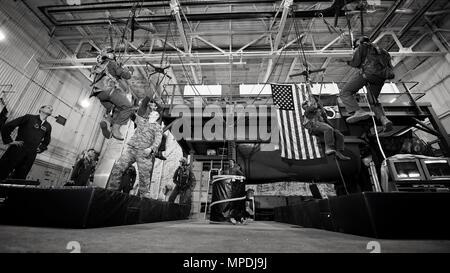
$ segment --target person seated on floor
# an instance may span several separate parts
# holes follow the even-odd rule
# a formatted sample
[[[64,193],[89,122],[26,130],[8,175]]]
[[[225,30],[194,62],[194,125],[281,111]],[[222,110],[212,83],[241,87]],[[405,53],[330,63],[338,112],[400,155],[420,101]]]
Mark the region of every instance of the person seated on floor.
[[[234,204],[230,214],[230,219],[229,219],[232,224],[247,224],[248,220],[249,220],[253,219],[254,215],[253,201],[254,195],[254,191],[253,189],[249,189],[246,191],[246,195],[244,200],[235,201],[235,204]]]
[[[351,158],[344,155],[342,153],[344,150],[344,137],[341,132],[330,125],[323,109],[315,102],[306,101],[301,105],[304,111],[303,118],[303,125],[314,135],[319,136],[323,136],[325,144],[325,154],[328,155],[335,154],[339,159],[344,160],[350,160]]]

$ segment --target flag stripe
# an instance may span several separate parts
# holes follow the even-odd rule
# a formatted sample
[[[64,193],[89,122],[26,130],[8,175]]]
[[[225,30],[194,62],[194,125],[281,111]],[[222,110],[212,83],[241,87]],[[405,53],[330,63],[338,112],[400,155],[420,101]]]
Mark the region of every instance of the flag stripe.
[[[289,133],[291,129],[289,125],[291,124],[288,121],[287,115],[287,111],[283,111],[282,115],[285,132],[287,151],[287,156],[288,158],[292,158],[291,142],[291,138]]]
[[[307,146],[308,154],[310,159],[314,159],[315,157],[313,153],[313,150],[311,144],[311,138],[315,136],[311,136],[308,130],[304,128],[302,128],[305,134],[306,148]],[[306,87],[303,83],[301,88],[302,92],[302,98],[303,98],[302,102],[306,100]]]
[[[276,112],[277,112],[278,120],[279,129],[280,139],[280,145],[281,155],[282,157],[286,157],[286,152],[285,148],[286,146],[284,142],[284,134],[282,130],[283,130],[282,122],[280,112],[281,111],[277,109]]]
[[[302,160],[313,159],[323,157],[323,153],[322,153],[315,136],[311,135],[307,129],[303,127],[301,116],[303,114],[303,110],[301,106],[302,102],[306,100],[307,97],[305,93],[306,87],[303,83],[302,85],[286,84],[271,84],[273,100],[275,105],[278,107],[277,112],[278,123],[280,135],[280,144],[281,156],[284,158]]]
[[[301,123],[300,116],[300,114],[296,115],[296,120],[298,125],[300,137],[301,153],[301,157],[303,158],[307,158],[307,156],[305,146],[305,142],[304,144],[305,138],[304,129]],[[296,107],[296,111],[297,113],[301,113],[301,111],[300,94],[298,91],[301,91],[297,89],[297,91],[298,92],[294,92],[294,106]]]
[[[292,137],[292,141],[294,158],[297,160],[299,160],[299,148],[298,150],[299,145],[297,140],[299,139],[298,133],[298,129],[295,123],[294,122],[294,115],[293,111],[288,111],[289,116],[289,120],[291,128],[293,128],[291,131]]]
[[[305,151],[305,159],[310,158],[308,159],[312,159],[315,157],[314,156],[311,149],[309,140],[310,136],[308,130],[306,129],[302,126],[301,129],[303,136]],[[301,105],[305,100],[305,93],[304,86],[302,85],[300,85],[299,92],[298,97],[299,95],[299,107],[300,105],[299,115],[302,115],[304,111],[301,107]]]

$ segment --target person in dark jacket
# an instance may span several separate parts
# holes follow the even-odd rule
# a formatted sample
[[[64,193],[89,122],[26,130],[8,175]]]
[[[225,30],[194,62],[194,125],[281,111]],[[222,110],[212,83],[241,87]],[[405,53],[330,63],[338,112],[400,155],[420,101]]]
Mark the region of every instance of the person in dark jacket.
[[[174,174],[173,180],[175,187],[172,192],[169,198],[168,202],[173,203],[178,195],[180,195],[180,199],[179,203],[184,204],[191,205],[192,190],[195,186],[195,178],[191,170],[186,158],[180,158],[180,166],[176,170]]]
[[[391,131],[393,125],[391,121],[387,118],[381,105],[378,101],[379,95],[384,84],[385,79],[368,73],[364,71],[368,54],[372,54],[373,50],[380,50],[375,45],[371,43],[368,37],[364,36],[354,42],[354,47],[356,48],[351,61],[347,62],[350,66],[360,69],[360,72],[356,74],[345,84],[340,93],[340,97],[348,113],[353,114],[345,120],[349,123],[355,123],[369,118],[374,114],[379,119],[383,126],[385,131]],[[363,86],[366,86],[368,91],[367,93],[368,101],[374,113],[364,111],[359,106],[354,96]]]
[[[33,164],[38,153],[41,153],[47,149],[51,139],[51,134],[52,126],[47,122],[47,118],[51,115],[53,110],[52,106],[47,105],[41,107],[39,111],[39,115],[32,115],[28,114],[15,119],[7,123],[2,127],[1,134],[3,143],[9,147],[0,159],[0,180],[4,180],[14,171],[12,178],[17,179],[25,179]],[[18,133],[16,139],[13,141],[11,134],[18,126]]]
[[[137,175],[135,167],[132,165],[130,165],[125,171],[121,178],[120,186],[119,187],[118,191],[121,192],[129,194],[131,190],[132,190],[136,180]]]
[[[86,156],[83,157],[78,160],[75,165],[71,176],[71,180],[74,181],[74,185],[77,186],[88,186],[91,175],[94,173],[96,164],[96,151],[93,149],[89,149],[87,152]]]
[[[239,165],[236,164],[235,160],[231,159],[229,161],[229,167],[227,172],[226,173],[226,174],[231,175],[245,176]]]

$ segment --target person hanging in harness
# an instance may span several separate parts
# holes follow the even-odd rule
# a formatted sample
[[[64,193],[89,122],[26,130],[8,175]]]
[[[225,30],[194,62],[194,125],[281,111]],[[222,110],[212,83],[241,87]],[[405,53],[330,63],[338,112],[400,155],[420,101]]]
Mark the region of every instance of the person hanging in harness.
[[[162,128],[158,121],[160,116],[157,104],[147,96],[142,101],[136,116],[136,121],[137,126],[132,136],[127,143],[127,146],[121,156],[113,166],[107,188],[109,189],[118,191],[120,188],[121,180],[124,173],[129,166],[135,162],[137,162],[139,177],[139,185],[138,196],[143,197],[150,198],[150,187],[151,183],[150,178],[153,168],[153,158],[158,150],[162,137]]]
[[[325,154],[328,155],[335,154],[338,159],[345,160],[350,160],[351,158],[346,156],[343,154],[344,148],[344,137],[342,133],[338,130],[331,126],[329,122],[326,114],[324,110],[315,100],[313,97],[313,101],[307,101],[303,102],[302,107],[304,111],[303,118],[303,124],[307,130],[309,130],[311,134],[318,136],[323,136],[325,144]]]
[[[385,132],[392,130],[393,124],[386,116],[383,108],[378,99],[385,80],[394,78],[393,67],[391,61],[391,57],[387,51],[370,42],[368,37],[364,36],[354,42],[355,51],[352,60],[348,62],[348,65],[360,69],[359,73],[355,74],[345,85],[340,92],[340,97],[347,111],[353,115],[346,119],[347,123],[352,124],[369,118],[374,114],[381,123]],[[360,108],[354,96],[363,86],[367,86],[367,91],[368,101],[374,113],[365,111]]]
[[[124,139],[120,131],[121,126],[125,125],[136,110],[126,96],[125,92],[120,87],[120,80],[127,80],[131,78],[133,71],[133,67],[125,68],[117,62],[116,57],[112,48],[105,48],[97,58],[97,64],[92,67],[91,73],[94,74],[94,79],[91,85],[93,87],[92,92],[90,97],[94,96],[98,98],[103,106],[106,108],[106,113],[108,114],[112,113],[112,118],[110,119],[111,127],[111,131],[109,130],[106,122],[102,121],[100,124],[104,137],[109,139],[111,136],[119,140],[123,140]]]

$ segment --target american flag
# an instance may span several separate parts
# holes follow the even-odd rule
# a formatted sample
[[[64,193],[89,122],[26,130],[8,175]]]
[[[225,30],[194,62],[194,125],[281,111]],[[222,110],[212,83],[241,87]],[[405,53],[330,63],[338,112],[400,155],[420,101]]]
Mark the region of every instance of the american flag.
[[[289,159],[302,160],[315,159],[325,157],[316,137],[310,134],[308,130],[302,126],[301,116],[303,112],[301,105],[306,98],[306,94],[305,85],[300,85],[300,89],[296,86],[292,84],[271,84],[272,93],[274,104],[278,107],[277,112],[279,129],[280,131],[280,141],[281,157]]]

